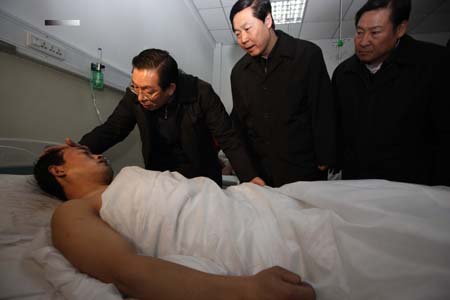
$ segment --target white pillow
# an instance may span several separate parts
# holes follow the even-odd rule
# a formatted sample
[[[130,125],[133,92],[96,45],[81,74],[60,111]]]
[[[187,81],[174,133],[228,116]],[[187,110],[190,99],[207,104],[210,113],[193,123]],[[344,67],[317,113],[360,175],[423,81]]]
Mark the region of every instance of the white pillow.
[[[33,235],[37,232],[39,228],[49,225],[53,211],[62,202],[48,195],[41,191],[32,175],[14,175],[0,174],[0,234],[5,238],[9,235],[15,235],[19,234],[24,235],[28,234]]]

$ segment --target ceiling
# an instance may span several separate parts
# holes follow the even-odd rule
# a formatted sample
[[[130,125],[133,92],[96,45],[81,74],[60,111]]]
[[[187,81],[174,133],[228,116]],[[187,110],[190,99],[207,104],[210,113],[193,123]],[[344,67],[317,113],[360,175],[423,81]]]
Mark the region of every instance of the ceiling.
[[[308,40],[333,39],[339,38],[340,0],[308,0],[306,7],[302,24],[290,24],[276,25],[276,28],[284,31],[293,36]],[[412,10],[409,25],[409,32],[417,34],[430,33],[450,32],[450,0],[412,0]],[[194,5],[211,35],[217,43],[228,44],[236,44],[229,20],[229,14],[232,6],[237,0],[192,0]],[[342,39],[354,36],[354,16],[357,11],[367,0],[342,0],[342,13],[343,15],[341,25]]]

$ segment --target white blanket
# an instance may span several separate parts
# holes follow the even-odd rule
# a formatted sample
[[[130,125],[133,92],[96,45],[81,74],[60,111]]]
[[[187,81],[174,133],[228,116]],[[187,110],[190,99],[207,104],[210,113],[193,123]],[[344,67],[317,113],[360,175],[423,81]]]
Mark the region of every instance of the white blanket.
[[[186,179],[177,173],[147,171],[136,167],[124,168],[103,195],[101,217],[131,241],[144,254],[166,259],[208,272],[220,274],[252,274],[271,265],[280,265],[297,272],[317,289],[318,299],[450,299],[450,189],[436,188],[377,180],[321,182],[302,182],[286,185],[277,189],[245,184],[222,190],[207,178]],[[88,299],[88,291],[98,285],[102,288],[103,298],[97,293],[91,299],[104,299],[118,297],[117,291],[107,291],[111,286],[104,286],[69,268],[70,263],[61,267],[64,258],[52,247],[36,248],[34,258],[46,267],[46,276],[57,287],[74,287],[64,296],[74,299]],[[82,287],[85,295],[78,297],[76,286]]]
[[[131,166],[121,172],[103,195],[101,217],[136,245],[137,249],[144,254],[162,258],[177,255],[190,258],[185,264],[205,271],[226,274],[253,274],[262,269],[275,265],[280,265],[298,273],[316,288],[319,299],[425,299],[443,299],[444,294],[450,295],[448,287],[450,280],[450,191],[422,186],[381,181],[302,182],[286,185],[280,189],[264,188],[251,184],[244,184],[223,190],[207,178],[186,179],[177,173],[148,171]]]

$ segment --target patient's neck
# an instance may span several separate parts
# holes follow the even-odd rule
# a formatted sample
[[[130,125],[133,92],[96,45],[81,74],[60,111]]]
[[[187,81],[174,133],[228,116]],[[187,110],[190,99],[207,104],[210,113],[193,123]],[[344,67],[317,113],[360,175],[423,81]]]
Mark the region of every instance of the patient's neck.
[[[108,186],[108,185],[103,184],[89,183],[85,183],[81,185],[68,185],[64,186],[64,191],[67,198],[67,200],[89,198],[95,195],[103,193],[104,191]]]

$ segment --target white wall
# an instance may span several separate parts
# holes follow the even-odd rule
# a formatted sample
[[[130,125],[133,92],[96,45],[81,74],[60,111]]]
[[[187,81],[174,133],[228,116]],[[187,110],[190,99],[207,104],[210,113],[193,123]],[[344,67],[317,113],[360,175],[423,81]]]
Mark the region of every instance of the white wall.
[[[231,71],[234,65],[245,53],[239,46],[235,45],[218,45],[215,51],[217,55],[214,64],[215,70],[221,70],[219,71],[214,71],[219,74],[217,80],[214,85],[215,90],[218,93],[228,112],[231,112],[232,106],[232,99],[231,86],[230,79]]]
[[[160,48],[168,50],[186,72],[194,74],[208,81],[212,80],[212,66],[214,49],[215,45],[210,35],[205,34],[205,30],[194,13],[191,1],[171,0],[135,0],[131,2],[119,0],[0,0],[0,9],[77,48],[93,56],[98,56],[97,47],[103,48],[103,60],[121,70],[129,73],[131,69],[131,59],[142,50],[148,48]],[[80,26],[44,26],[44,20],[74,20],[80,20]]]

